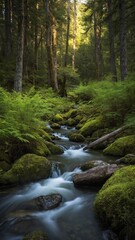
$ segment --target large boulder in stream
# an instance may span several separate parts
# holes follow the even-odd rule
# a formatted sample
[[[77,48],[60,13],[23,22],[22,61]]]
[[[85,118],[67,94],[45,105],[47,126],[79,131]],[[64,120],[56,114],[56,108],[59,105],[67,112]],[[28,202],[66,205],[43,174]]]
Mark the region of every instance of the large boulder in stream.
[[[98,216],[102,223],[105,227],[111,227],[112,230],[117,232],[119,236],[118,237],[122,240],[126,239],[131,240],[135,239],[135,166],[127,166],[120,169],[114,173],[112,177],[108,180],[106,182],[103,186],[99,192],[96,197],[95,204],[95,209]]]
[[[6,184],[24,184],[32,181],[36,181],[41,179],[46,178],[50,175],[51,169],[51,162],[44,157],[35,155],[36,154],[27,154],[23,156],[13,164],[12,168],[4,174],[3,179]]]
[[[88,171],[82,173],[76,174],[73,177],[73,181],[75,186],[79,187],[90,186],[100,186],[105,183],[105,182],[108,178],[112,176],[112,175],[118,168],[119,167],[115,164],[111,164],[113,165],[99,166],[98,166],[88,170]]]
[[[40,196],[29,201],[29,202],[22,204],[22,207],[24,210],[41,211],[41,210],[44,211],[53,209],[59,206],[62,201],[62,196],[59,194],[49,194],[51,195],[41,196]]]

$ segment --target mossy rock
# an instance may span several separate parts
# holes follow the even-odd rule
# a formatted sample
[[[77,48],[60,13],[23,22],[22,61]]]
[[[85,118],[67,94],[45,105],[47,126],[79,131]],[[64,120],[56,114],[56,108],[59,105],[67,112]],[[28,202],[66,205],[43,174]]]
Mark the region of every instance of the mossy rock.
[[[97,214],[104,225],[109,226],[114,230],[120,233],[121,234],[126,229],[127,236],[133,236],[133,232],[135,227],[135,166],[127,166],[129,167],[124,167],[119,170],[117,170],[114,174],[104,185],[97,195],[94,206]],[[130,237],[126,239],[135,239]],[[121,238],[124,239],[126,238]]]
[[[63,117],[59,114],[57,114],[53,117],[52,121],[53,119],[53,123],[54,122],[58,123],[63,121]]]
[[[130,165],[135,165],[135,155],[133,154],[128,154],[123,157],[117,160],[117,163],[120,163]]]
[[[86,136],[91,136],[92,134],[92,133],[101,128],[103,128],[103,121],[101,117],[96,117],[98,118],[88,120],[83,126],[80,130],[80,132],[83,136],[88,137]]]
[[[131,153],[135,154],[135,135],[129,135],[129,136],[118,138],[115,142],[110,145],[103,151],[104,153],[105,154],[117,156],[123,156],[129,153]]]
[[[46,144],[48,148],[52,155],[53,154],[63,154],[64,152],[64,150],[60,147],[55,144],[50,142],[46,142]]]
[[[74,133],[70,135],[69,136],[69,140],[75,142],[84,142],[85,140],[84,136],[80,134]]]
[[[41,179],[46,178],[50,175],[51,169],[51,164],[49,160],[48,161],[45,157],[34,155],[36,154],[26,154],[19,159],[13,164],[12,168],[3,175],[5,183],[17,184],[26,183],[33,181],[36,181]]]
[[[51,126],[52,129],[60,129],[62,127],[57,123],[52,123]]]
[[[52,139],[51,140],[51,136],[48,132],[44,131],[42,133],[42,138],[47,141],[51,141]]]
[[[77,122],[75,122],[77,121],[71,118],[67,120],[67,125],[73,127],[71,126],[75,126]]]
[[[48,240],[48,238],[47,234],[41,231],[36,231],[25,235],[23,239],[24,240]]]
[[[12,166],[8,163],[4,161],[1,161],[0,164],[0,169],[2,169],[4,171],[8,171],[11,167]]]
[[[76,117],[78,113],[77,109],[72,109],[70,110],[62,116],[67,119],[71,118],[75,118]]]

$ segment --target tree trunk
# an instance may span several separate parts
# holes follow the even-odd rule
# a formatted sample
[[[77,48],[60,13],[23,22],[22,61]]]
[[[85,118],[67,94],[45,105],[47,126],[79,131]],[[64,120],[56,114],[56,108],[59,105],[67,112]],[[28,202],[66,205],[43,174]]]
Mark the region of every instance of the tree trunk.
[[[76,45],[76,41],[77,27],[77,0],[74,0],[74,22],[73,37],[73,46],[72,61],[72,66],[74,70],[75,67],[75,57]]]
[[[18,7],[17,5],[18,11],[18,44],[17,49],[16,66],[16,70],[14,82],[14,90],[20,92],[22,91],[22,83],[23,67],[23,60],[24,44],[24,0],[20,0],[19,2],[18,0]]]
[[[54,17],[53,17],[52,32],[52,45],[53,57],[54,73],[54,88],[57,92],[58,91],[58,87],[57,74],[57,34],[56,25],[56,21]]]
[[[125,4],[125,0],[120,0],[118,1],[119,5],[119,26],[120,30],[119,28],[120,36],[120,64],[121,76],[121,80],[124,80],[128,73],[127,68],[127,49],[126,38],[126,34],[125,17],[126,9]]]
[[[26,78],[28,79],[28,0],[24,0],[24,49],[23,64],[23,71]]]
[[[121,132],[126,128],[124,127],[122,127],[112,132],[101,137],[88,145],[89,146],[84,147],[84,150],[93,148],[98,145],[107,140],[110,138],[115,136]]]
[[[11,56],[12,46],[12,39],[11,35],[12,37],[11,31],[12,33],[11,28],[11,0],[5,0],[5,55],[7,58]]]
[[[112,4],[112,0],[108,0],[108,14],[109,16],[108,21],[109,37],[110,53],[110,61],[111,67],[112,77],[112,81],[115,82],[117,81],[117,75],[116,64],[115,55],[114,40],[114,32],[113,28],[112,15],[113,8]]]
[[[68,61],[68,57],[69,43],[69,39],[70,23],[70,0],[68,0],[67,11],[67,25],[66,40],[66,47],[65,56],[64,63],[64,67],[67,67]],[[60,96],[61,95],[63,97],[67,96],[66,87],[66,82],[67,78],[66,80],[66,75],[64,75],[63,80],[61,84]]]
[[[48,67],[48,78],[50,86],[56,91],[58,90],[57,75],[57,61],[56,44],[56,21],[53,20],[55,19],[50,11],[50,5],[49,0],[46,0],[46,47],[47,51]]]

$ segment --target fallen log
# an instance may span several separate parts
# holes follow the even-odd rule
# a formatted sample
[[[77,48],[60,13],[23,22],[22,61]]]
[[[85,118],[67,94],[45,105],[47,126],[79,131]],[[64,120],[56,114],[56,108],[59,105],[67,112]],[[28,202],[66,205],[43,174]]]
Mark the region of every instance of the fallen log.
[[[125,127],[122,127],[110,133],[103,136],[89,144],[82,149],[85,150],[90,149],[98,145],[99,144],[100,144],[105,141],[112,137],[113,137],[120,133],[124,130],[125,130]]]

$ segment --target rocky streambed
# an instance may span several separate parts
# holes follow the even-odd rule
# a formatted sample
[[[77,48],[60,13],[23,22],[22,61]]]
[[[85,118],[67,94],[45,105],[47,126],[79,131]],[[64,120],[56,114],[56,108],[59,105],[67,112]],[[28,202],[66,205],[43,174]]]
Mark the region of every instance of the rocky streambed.
[[[9,189],[1,193],[0,202],[0,235],[2,240],[13,240],[32,239],[32,235],[28,238],[24,238],[25,235],[35,231],[43,231],[48,237],[42,234],[41,239],[58,240],[107,240],[116,239],[116,235],[107,230],[102,229],[96,217],[93,207],[94,200],[99,188],[113,173],[118,168],[116,164],[112,165],[107,164],[108,157],[106,157],[100,152],[93,151],[89,152],[83,150],[84,145],[80,143],[76,143],[69,141],[68,136],[69,132],[73,130],[68,128],[64,126],[54,134],[57,138],[56,143],[64,149],[64,153],[60,155],[55,155],[50,157],[52,164],[52,171],[51,176],[47,179],[25,185],[19,188]],[[83,174],[81,168],[87,168],[90,161],[94,167]],[[77,188],[84,185],[83,189]]]

